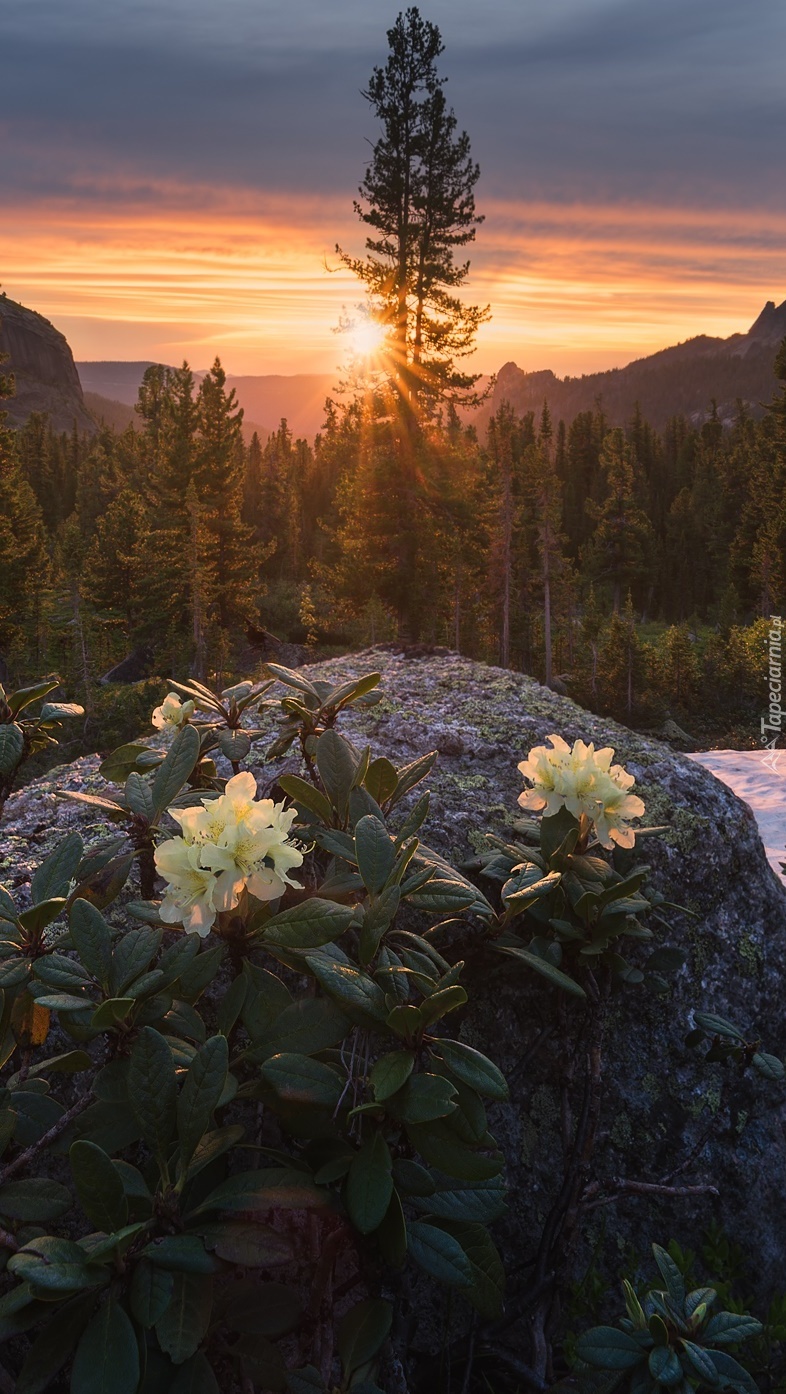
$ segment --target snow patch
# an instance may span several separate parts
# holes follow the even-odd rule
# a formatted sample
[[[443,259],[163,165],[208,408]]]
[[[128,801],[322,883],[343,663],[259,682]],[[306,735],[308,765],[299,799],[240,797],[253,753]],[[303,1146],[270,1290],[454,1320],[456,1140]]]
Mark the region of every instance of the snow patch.
[[[745,751],[721,750],[697,753],[689,756],[707,769],[749,805],[755,816],[769,863],[778,876],[784,879],[780,864],[786,860],[786,748],[766,751],[750,750]]]

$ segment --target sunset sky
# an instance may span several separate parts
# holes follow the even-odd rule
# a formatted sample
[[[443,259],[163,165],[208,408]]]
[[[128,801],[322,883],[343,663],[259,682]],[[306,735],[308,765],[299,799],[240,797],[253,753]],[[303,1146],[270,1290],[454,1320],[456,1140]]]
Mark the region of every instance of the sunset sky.
[[[342,352],[332,327],[359,297],[351,277],[335,268],[334,243],[362,252],[363,232],[351,206],[377,128],[360,91],[386,54],[385,33],[399,6],[376,0],[25,0],[0,6],[0,284],[10,296],[43,313],[67,334],[77,359],[153,359],[204,367],[217,352],[230,372],[246,373],[332,371]],[[784,177],[786,6],[781,0],[423,0],[420,12],[442,28],[448,97],[481,165],[477,207],[487,216],[472,250],[471,300],[491,304],[494,319],[482,330],[475,367],[490,372],[511,358],[524,367],[577,373],[621,363],[699,332],[724,335],[747,328],[766,300],[786,298],[786,181]]]

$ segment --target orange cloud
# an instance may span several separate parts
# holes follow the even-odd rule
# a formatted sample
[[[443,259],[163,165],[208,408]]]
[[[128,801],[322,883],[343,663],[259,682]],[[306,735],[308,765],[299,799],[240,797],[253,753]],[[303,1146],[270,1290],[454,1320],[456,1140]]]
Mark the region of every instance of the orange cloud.
[[[157,358],[205,366],[217,351],[230,371],[241,373],[331,371],[339,364],[343,348],[333,332],[342,310],[360,298],[356,281],[335,263],[334,242],[360,250],[364,231],[351,215],[351,197],[341,192],[329,198],[258,195],[228,189],[115,182],[110,186],[92,185],[70,199],[5,208],[0,229],[0,257],[7,294],[41,311],[67,333],[77,358]],[[725,335],[746,328],[765,300],[786,294],[786,216],[769,211],[548,203],[513,199],[484,204],[485,220],[472,253],[471,300],[491,304],[494,319],[481,330],[476,367],[491,372],[511,357],[527,368],[550,366],[564,374],[619,364],[697,333]]]

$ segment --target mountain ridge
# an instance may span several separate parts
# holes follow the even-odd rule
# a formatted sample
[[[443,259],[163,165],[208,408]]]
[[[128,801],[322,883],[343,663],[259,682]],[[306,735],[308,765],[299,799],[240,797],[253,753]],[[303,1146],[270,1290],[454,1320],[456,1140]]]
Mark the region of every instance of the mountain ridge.
[[[761,415],[776,386],[772,365],[779,342],[786,336],[786,299],[779,305],[769,299],[747,332],[724,337],[697,335],[616,368],[562,379],[549,368],[526,371],[511,360],[499,369],[491,395],[480,408],[461,412],[462,418],[482,433],[502,401],[508,401],[517,412],[540,411],[545,399],[554,419],[569,422],[582,411],[594,408],[599,397],[611,425],[625,425],[638,403],[645,418],[662,430],[673,415],[684,415],[697,424],[709,415],[711,399],[715,397],[722,420],[732,422],[738,398],[745,402],[753,415]],[[276,422],[285,417],[294,435],[312,437],[322,428],[325,398],[334,391],[334,374],[227,374],[227,385],[234,388],[247,416]],[[147,361],[131,362],[107,360],[76,363],[85,391],[133,404]]]
[[[645,419],[661,430],[672,416],[683,415],[696,424],[708,418],[714,398],[721,418],[729,425],[736,413],[737,399],[742,400],[754,416],[760,416],[776,387],[773,365],[778,345],[786,336],[786,299],[779,305],[770,299],[746,333],[736,333],[726,338],[698,335],[617,368],[575,377],[560,378],[548,368],[527,372],[511,360],[498,371],[492,394],[473,419],[480,431],[503,402],[508,402],[520,415],[540,410],[546,400],[553,419],[570,421],[581,412],[593,409],[599,400],[611,425],[625,425],[638,404]]]
[[[555,421],[570,421],[599,402],[611,425],[626,425],[638,404],[644,418],[661,431],[672,416],[683,415],[697,425],[708,417],[714,398],[722,421],[732,422],[740,399],[754,416],[761,416],[776,387],[773,366],[778,345],[786,336],[786,304],[768,300],[748,330],[725,338],[698,335],[617,368],[561,379],[549,368],[526,371],[511,360],[499,369],[491,395],[478,409],[461,413],[482,435],[491,416],[505,400],[520,414],[541,410],[545,400]],[[47,412],[56,430],[78,429],[94,434],[99,419],[118,421],[135,402],[144,372],[155,360],[96,360],[75,362],[65,336],[42,315],[0,295],[0,348],[10,352],[9,370],[16,375],[16,396],[7,403],[10,425],[21,425],[32,412]],[[294,435],[312,438],[323,426],[325,399],[335,392],[336,374],[227,374],[227,387],[234,388],[245,415],[246,436],[255,428],[263,439],[285,417]]]

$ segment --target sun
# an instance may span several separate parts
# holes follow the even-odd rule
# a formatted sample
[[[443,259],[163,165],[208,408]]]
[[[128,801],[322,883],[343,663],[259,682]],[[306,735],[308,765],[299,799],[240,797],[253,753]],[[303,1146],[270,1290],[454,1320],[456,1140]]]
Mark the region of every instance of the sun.
[[[374,320],[368,319],[354,325],[350,335],[353,353],[356,357],[365,358],[370,358],[378,354],[382,349],[386,336],[386,328]]]

